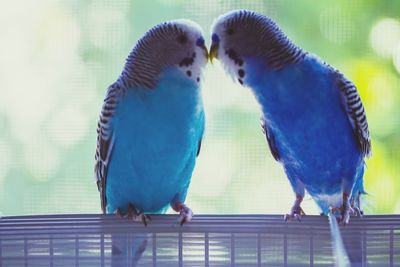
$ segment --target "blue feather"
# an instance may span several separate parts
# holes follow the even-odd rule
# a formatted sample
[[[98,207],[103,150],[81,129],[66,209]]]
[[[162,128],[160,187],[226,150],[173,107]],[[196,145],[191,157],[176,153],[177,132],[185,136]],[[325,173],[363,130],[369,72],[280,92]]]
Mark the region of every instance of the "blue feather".
[[[132,88],[127,90],[123,98],[117,106],[111,126],[114,130],[115,141],[113,151],[110,157],[106,189],[107,205],[107,212],[114,212],[118,207],[126,213],[129,203],[134,204],[137,209],[146,213],[164,213],[171,202],[177,198],[183,203],[185,199],[194,166],[199,143],[204,132],[204,113],[199,89],[197,84],[183,75],[176,67],[165,70],[156,87],[152,90],[141,88]]]
[[[306,52],[289,40],[275,22],[267,16],[247,10],[238,10],[222,15],[214,24],[212,31],[212,43],[210,51],[210,59],[217,57],[224,63],[227,69],[238,82],[251,88],[262,110],[262,126],[273,157],[282,164],[296,196],[296,199],[289,213],[285,215],[285,219],[298,219],[305,214],[301,206],[306,190],[314,199],[324,214],[329,214],[331,225],[331,231],[335,246],[336,264],[340,266],[347,264],[340,257],[346,257],[345,244],[355,243],[360,248],[361,241],[347,236],[342,240],[335,216],[339,215],[339,220],[348,223],[352,208],[359,209],[359,195],[364,192],[363,184],[364,158],[371,155],[371,145],[366,114],[357,90],[353,83],[336,70],[313,55]],[[351,253],[349,258],[352,264],[361,262],[358,248],[355,254]]]
[[[340,207],[342,199],[338,199],[338,203],[332,203],[324,199],[319,199],[319,196],[341,194],[343,187],[351,189],[355,183],[358,173],[363,172],[363,155],[357,146],[351,124],[342,102],[340,92],[336,86],[332,69],[314,56],[308,54],[300,63],[288,65],[280,70],[271,70],[266,66],[264,61],[258,58],[245,58],[248,76],[246,82],[252,89],[262,108],[263,115],[271,132],[274,136],[280,159],[295,190],[301,191],[301,185],[295,181],[298,179],[303,183],[305,188],[316,200],[323,212],[327,213],[330,206]]]
[[[184,203],[202,136],[203,136],[205,120],[199,85],[190,79],[175,67],[170,67],[162,73],[154,89],[140,88],[128,88],[120,98],[108,126],[113,133],[113,147],[109,160],[106,184],[107,213],[113,213],[118,209],[123,213],[127,213],[129,205],[133,205],[138,211],[145,213],[165,213],[169,206],[178,202]],[[147,236],[137,237],[130,241],[125,235],[112,235],[112,259],[111,266],[115,267],[120,266],[136,265],[145,249],[147,242]],[[132,258],[128,257],[131,253]]]

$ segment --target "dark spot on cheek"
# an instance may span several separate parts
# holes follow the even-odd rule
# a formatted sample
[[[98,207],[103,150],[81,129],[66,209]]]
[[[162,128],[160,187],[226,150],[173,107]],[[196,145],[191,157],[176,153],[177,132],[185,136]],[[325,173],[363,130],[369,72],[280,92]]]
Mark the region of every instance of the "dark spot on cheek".
[[[187,67],[193,64],[194,60],[193,58],[184,58],[179,64],[180,67],[185,66]]]
[[[189,69],[186,73],[189,77],[190,77],[192,73],[191,72]]]
[[[193,64],[194,60],[195,56],[196,58],[196,53],[194,53],[193,52],[192,57],[188,57],[183,59],[179,64],[180,67],[185,66],[187,67]]]
[[[243,65],[243,61],[238,55],[235,50],[231,49],[229,49],[225,51],[225,54],[227,54],[229,58],[233,60],[235,64],[241,66]]]
[[[242,79],[238,79],[238,81],[242,86],[243,84],[243,80]]]
[[[240,69],[238,70],[238,74],[242,79],[244,77],[245,73],[246,72],[242,69]]]
[[[196,80],[198,83],[200,80],[200,78],[198,76]]]

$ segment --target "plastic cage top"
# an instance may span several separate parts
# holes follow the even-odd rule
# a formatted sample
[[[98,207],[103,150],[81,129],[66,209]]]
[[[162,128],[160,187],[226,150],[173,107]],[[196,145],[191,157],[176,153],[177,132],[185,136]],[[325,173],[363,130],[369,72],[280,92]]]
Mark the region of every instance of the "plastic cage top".
[[[111,257],[112,235],[126,240],[127,245],[138,239],[147,240],[146,248],[137,266],[332,266],[334,263],[328,218],[323,216],[304,216],[301,222],[284,222],[282,215],[196,215],[191,222],[181,227],[176,221],[177,215],[153,215],[151,224],[147,226],[125,219],[118,219],[111,215],[48,215],[44,216],[26,216],[6,217],[0,218],[0,266],[112,266]],[[350,261],[358,266],[400,266],[400,215],[388,215],[386,216],[367,216],[360,218],[352,218],[349,225],[339,227]],[[125,266],[135,266],[129,258],[134,256],[128,253]]]

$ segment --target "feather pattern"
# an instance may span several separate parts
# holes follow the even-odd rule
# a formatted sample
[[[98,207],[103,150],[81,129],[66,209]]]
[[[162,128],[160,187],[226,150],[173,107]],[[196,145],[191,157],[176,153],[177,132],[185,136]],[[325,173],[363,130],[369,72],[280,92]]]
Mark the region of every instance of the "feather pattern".
[[[277,146],[276,147],[275,139],[271,131],[267,129],[269,128],[268,127],[264,118],[261,118],[261,127],[264,134],[267,140],[270,151],[272,155],[276,161],[280,161],[280,157]]]
[[[108,166],[114,142],[113,134],[111,126],[111,122],[118,102],[124,90],[118,83],[115,83],[108,88],[101,111],[100,118],[97,125],[97,144],[95,156],[95,173],[97,185],[98,189],[100,193],[101,202],[101,206],[103,213],[105,213],[106,203],[105,188]]]
[[[345,77],[339,71],[335,70],[334,71],[337,81],[337,85],[340,90],[342,96],[342,100],[345,107],[354,132],[356,136],[359,147],[363,154],[365,156],[369,157],[371,154],[371,144],[367,120],[365,110],[358,92],[354,84]]]
[[[242,25],[249,32],[253,32],[254,35],[259,37],[259,41],[251,45],[258,45],[261,47],[256,51],[258,52],[257,56],[264,58],[270,69],[278,70],[289,64],[294,64],[302,60],[307,53],[291,42],[275,22],[269,18],[253,12],[245,10],[241,10],[230,18],[226,20],[225,28],[235,27],[235,25]]]
[[[167,57],[171,55],[165,51],[160,51],[164,53],[158,53],[160,49],[156,49],[160,44],[164,44],[176,37],[184,34],[183,30],[175,24],[169,22],[165,22],[150,29],[143,38],[139,40],[136,46],[132,50],[127,58],[125,66],[120,77],[120,79],[124,87],[128,88],[137,87],[142,87],[150,89],[155,87],[158,78],[161,72],[166,67],[167,61]]]

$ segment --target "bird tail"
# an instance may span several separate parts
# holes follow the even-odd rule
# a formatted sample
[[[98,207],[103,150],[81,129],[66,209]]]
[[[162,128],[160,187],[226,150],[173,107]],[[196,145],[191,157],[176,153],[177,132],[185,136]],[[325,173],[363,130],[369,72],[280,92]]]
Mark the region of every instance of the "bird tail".
[[[333,251],[335,263],[335,267],[346,267],[350,266],[349,259],[347,254],[345,248],[341,235],[339,228],[339,226],[336,218],[335,215],[330,212],[328,214],[330,226],[331,236],[333,243]]]
[[[142,236],[136,235],[132,238],[126,234],[120,233],[122,234],[113,234],[111,239],[112,243],[111,262],[111,267],[133,267],[137,265],[142,255],[146,249],[148,240],[148,234],[140,235]]]

